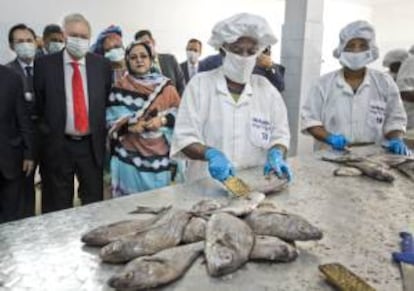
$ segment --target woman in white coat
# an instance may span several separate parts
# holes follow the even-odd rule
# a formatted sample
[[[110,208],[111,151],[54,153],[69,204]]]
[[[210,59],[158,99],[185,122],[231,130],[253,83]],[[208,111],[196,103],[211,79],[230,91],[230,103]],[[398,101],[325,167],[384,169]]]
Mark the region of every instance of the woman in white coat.
[[[261,165],[265,165],[264,170],[265,174],[272,172],[280,176],[285,176],[290,180],[291,174],[285,159],[289,145],[290,137],[286,107],[279,93],[266,78],[252,74],[258,55],[268,46],[274,44],[276,40],[266,20],[259,16],[243,13],[217,23],[213,29],[209,44],[222,51],[224,58],[222,66],[214,70],[197,74],[191,79],[184,92],[177,117],[173,136],[171,152],[172,157],[189,159],[186,178],[190,181],[205,177],[208,171],[213,178],[222,182],[235,173],[235,169]]]
[[[305,133],[309,133],[318,141],[329,145],[338,150],[343,150],[348,144],[373,142],[385,145],[391,153],[406,155],[410,153],[402,139],[405,132],[407,119],[397,86],[390,75],[365,67],[378,58],[378,49],[375,42],[375,33],[373,27],[365,21],[357,21],[349,24],[340,31],[340,42],[333,55],[338,59],[343,68],[322,76],[311,90],[309,95],[302,109],[301,115],[302,129]]]

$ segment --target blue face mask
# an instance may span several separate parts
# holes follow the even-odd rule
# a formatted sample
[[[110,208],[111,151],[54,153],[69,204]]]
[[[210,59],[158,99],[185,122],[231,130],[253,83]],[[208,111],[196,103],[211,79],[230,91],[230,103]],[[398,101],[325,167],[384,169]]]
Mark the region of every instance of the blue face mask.
[[[105,53],[104,57],[108,59],[112,62],[119,62],[123,60],[125,56],[125,51],[124,49],[120,47],[121,48],[113,48]]]

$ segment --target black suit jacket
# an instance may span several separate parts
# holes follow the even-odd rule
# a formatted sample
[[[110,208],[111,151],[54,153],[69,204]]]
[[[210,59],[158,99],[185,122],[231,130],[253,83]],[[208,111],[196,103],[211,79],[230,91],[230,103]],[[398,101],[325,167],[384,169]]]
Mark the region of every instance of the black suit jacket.
[[[170,79],[180,95],[181,96],[184,90],[185,86],[185,81],[183,73],[176,59],[173,55],[169,54],[159,54],[157,55],[159,62],[159,64],[161,68],[162,74]]]
[[[35,115],[34,103],[35,95],[34,97],[33,82],[33,78],[27,77],[24,70],[16,58],[16,59],[6,65],[8,67],[15,71],[21,78],[23,82],[23,86],[25,94],[28,93],[32,94],[32,99],[27,101],[25,97],[25,100],[26,107],[27,109],[30,117],[34,117]]]
[[[34,85],[36,97],[36,110],[39,122],[39,129],[44,146],[44,150],[42,153],[42,160],[44,165],[52,168],[59,167],[59,159],[64,153],[64,144],[66,120],[66,97],[64,73],[64,64],[63,51],[42,57],[35,60],[34,77]],[[110,63],[102,57],[97,55],[88,53],[85,57],[89,105],[89,126],[91,134],[93,152],[96,162],[99,166],[103,165],[105,138],[106,134],[105,125],[105,109],[111,86],[111,70]]]
[[[185,82],[188,83],[190,79],[189,75],[188,66],[188,61],[186,61],[182,63],[181,62],[180,66],[183,73],[184,74]],[[200,63],[197,65],[199,65],[197,71],[198,72],[200,72]]]
[[[0,171],[7,178],[12,179],[22,174],[22,166],[23,158],[32,159],[32,140],[33,128],[24,104],[24,97],[23,86],[21,78],[18,74],[9,68],[0,65],[0,154]]]
[[[187,61],[184,62],[180,64],[181,70],[183,72],[184,78],[186,83],[188,83],[189,79],[190,79],[189,76]]]

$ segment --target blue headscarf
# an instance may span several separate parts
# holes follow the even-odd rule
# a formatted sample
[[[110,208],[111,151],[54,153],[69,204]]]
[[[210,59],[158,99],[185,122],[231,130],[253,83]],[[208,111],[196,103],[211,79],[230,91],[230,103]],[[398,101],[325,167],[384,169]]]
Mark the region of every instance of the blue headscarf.
[[[121,26],[111,25],[100,33],[97,38],[95,43],[91,46],[91,52],[102,55],[104,55],[103,44],[104,41],[106,37],[112,34],[115,34],[120,36],[121,38],[122,36],[122,31],[120,27]]]

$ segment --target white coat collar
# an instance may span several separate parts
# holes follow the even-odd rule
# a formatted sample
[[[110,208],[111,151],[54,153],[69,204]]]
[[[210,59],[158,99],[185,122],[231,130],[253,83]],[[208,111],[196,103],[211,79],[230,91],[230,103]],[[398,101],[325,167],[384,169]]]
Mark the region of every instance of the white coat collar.
[[[217,92],[228,97],[227,99],[233,103],[239,105],[241,105],[247,102],[253,95],[253,91],[250,82],[246,83],[245,87],[242,93],[238,102],[236,103],[232,97],[227,87],[227,85],[224,74],[222,70],[223,69],[218,69],[219,78],[217,78],[218,81],[216,85]]]
[[[345,92],[351,95],[355,95],[351,87],[345,80],[342,69],[341,69],[339,70],[338,71],[336,81],[336,86],[341,89]],[[365,87],[369,87],[370,85],[369,69],[367,68],[364,78],[363,82],[361,84],[358,89],[358,91],[360,91]]]

